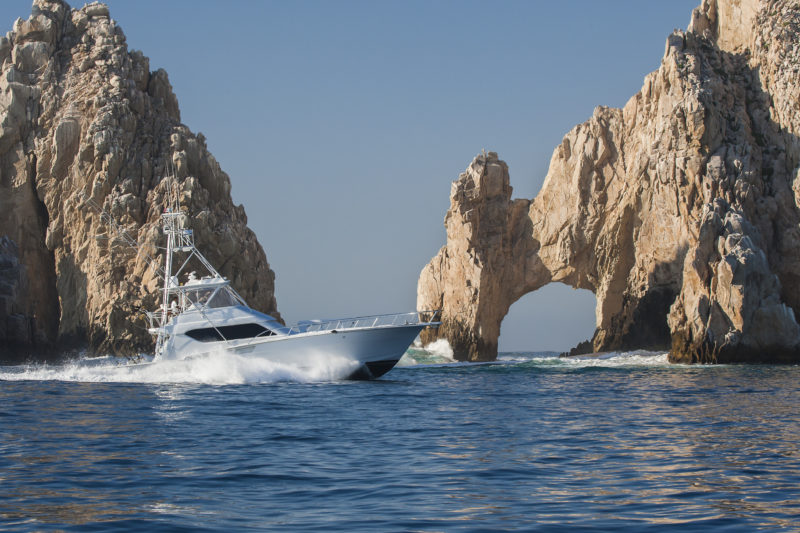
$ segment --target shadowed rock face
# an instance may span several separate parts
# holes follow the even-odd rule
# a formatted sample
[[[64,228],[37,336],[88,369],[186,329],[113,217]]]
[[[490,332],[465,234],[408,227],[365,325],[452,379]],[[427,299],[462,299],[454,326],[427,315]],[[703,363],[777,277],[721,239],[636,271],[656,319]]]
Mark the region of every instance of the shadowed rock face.
[[[10,344],[28,351],[72,344],[86,345],[96,352],[126,354],[150,349],[152,344],[138,310],[156,307],[158,279],[145,260],[145,252],[160,261],[159,245],[164,245],[158,218],[166,204],[166,184],[163,179],[171,166],[178,178],[181,204],[191,215],[197,244],[253,307],[276,316],[274,275],[253,232],[247,229],[244,208],[232,204],[229,179],[209,152],[202,134],[193,134],[180,121],[178,103],[163,69],[151,73],[148,60],[141,52],[128,50],[123,32],[110,17],[107,6],[95,2],[77,10],[60,1],[35,0],[30,19],[16,21],[13,30],[0,40],[0,236],[11,242],[4,249],[8,265],[15,264],[20,273],[8,268],[8,277],[26,280],[8,301],[6,314],[29,325],[25,340],[0,325],[0,349]],[[112,214],[140,244],[140,254],[114,239],[99,238],[110,231],[81,199],[84,192]]]
[[[554,152],[542,190],[533,201],[511,199],[507,167],[494,153],[478,156],[453,185],[450,208],[446,217],[447,243],[422,272],[418,287],[418,308],[443,308],[443,325],[437,334],[449,339],[460,360],[495,359],[501,321],[512,304],[523,295],[553,281],[595,292],[597,329],[591,342],[593,351],[641,348],[669,348],[672,362],[800,361],[800,328],[795,318],[800,310],[800,139],[800,89],[795,72],[800,64],[800,8],[792,1],[708,0],[693,12],[689,30],[669,35],[660,68],[645,78],[643,88],[621,109],[598,107],[591,118],[569,132]]]

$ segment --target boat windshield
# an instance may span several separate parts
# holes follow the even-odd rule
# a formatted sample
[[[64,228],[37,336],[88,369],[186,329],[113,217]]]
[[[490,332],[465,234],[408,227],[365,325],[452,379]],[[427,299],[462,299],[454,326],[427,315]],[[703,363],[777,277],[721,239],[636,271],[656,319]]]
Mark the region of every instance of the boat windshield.
[[[204,306],[208,308],[216,308],[227,307],[236,305],[236,302],[230,293],[223,288],[214,294],[216,288],[199,288],[186,290],[185,294],[189,301],[197,307]]]

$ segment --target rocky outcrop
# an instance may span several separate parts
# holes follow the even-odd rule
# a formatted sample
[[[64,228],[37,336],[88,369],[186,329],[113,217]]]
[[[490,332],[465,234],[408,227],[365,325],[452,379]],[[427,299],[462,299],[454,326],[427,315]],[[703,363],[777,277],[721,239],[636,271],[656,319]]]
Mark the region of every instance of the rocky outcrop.
[[[423,270],[418,286],[418,310],[443,309],[442,324],[437,333],[447,338],[457,358],[463,360],[482,360],[496,356],[501,321],[511,304],[523,294],[541,286],[534,278],[541,264],[535,254],[528,253],[533,246],[529,215],[529,200],[511,200],[512,189],[509,183],[508,167],[493,151],[477,157],[451,188],[451,207],[446,216],[447,244]],[[422,334],[424,344],[436,340],[437,330],[425,330]],[[536,264],[522,265],[529,256]]]
[[[140,51],[128,51],[124,34],[103,4],[94,3],[76,10],[59,0],[35,0],[30,19],[16,21],[12,31],[0,40],[0,235],[17,244],[13,254],[15,260],[27,281],[25,288],[0,301],[8,316],[28,316],[34,349],[57,345],[84,344],[97,352],[124,354],[150,349],[152,340],[143,328],[140,309],[155,307],[158,279],[145,260],[145,253],[159,259],[159,216],[167,202],[165,175],[174,170],[180,191],[181,205],[191,212],[197,243],[243,296],[257,309],[275,315],[274,275],[253,232],[248,229],[243,207],[232,205],[229,179],[209,152],[202,134],[195,135],[182,125],[177,101],[164,70],[150,71],[149,61]],[[141,244],[138,252],[117,241],[83,199],[83,193],[101,205]],[[12,340],[8,329],[0,331],[0,343]]]
[[[591,118],[568,133],[553,154],[542,189],[533,202],[512,199],[505,165],[493,153],[478,156],[454,184],[447,218],[447,244],[423,270],[418,287],[418,308],[443,308],[443,324],[438,334],[447,337],[461,360],[494,359],[501,320],[516,299],[552,281],[595,292],[597,330],[591,342],[593,351],[669,347],[672,362],[800,361],[800,330],[796,318],[800,308],[800,139],[800,89],[796,82],[800,59],[800,10],[794,2],[779,0],[705,0],[693,14],[690,28],[669,35],[660,68],[646,77],[642,89],[621,109],[598,107]]]

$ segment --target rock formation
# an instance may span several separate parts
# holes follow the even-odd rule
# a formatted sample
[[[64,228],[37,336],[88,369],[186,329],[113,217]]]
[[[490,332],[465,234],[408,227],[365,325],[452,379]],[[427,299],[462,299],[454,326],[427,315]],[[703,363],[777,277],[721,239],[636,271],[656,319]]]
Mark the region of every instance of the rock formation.
[[[555,150],[541,191],[534,200],[512,200],[506,165],[493,153],[478,156],[453,185],[446,219],[447,243],[422,272],[418,288],[418,308],[443,308],[443,325],[437,334],[448,338],[460,360],[494,359],[500,324],[510,305],[523,295],[553,281],[595,292],[597,329],[591,342],[593,351],[667,347],[673,362],[800,361],[800,290],[800,87],[797,83],[800,54],[800,4],[786,0],[705,0],[693,13],[689,30],[670,34],[660,68],[646,77],[642,89],[621,109],[598,107],[591,118],[568,133]]]
[[[31,18],[16,21],[12,31],[0,40],[0,292],[0,351],[13,347],[38,350],[75,343],[99,352],[125,354],[152,348],[139,309],[156,307],[157,277],[145,260],[145,253],[159,259],[158,245],[164,245],[158,219],[165,205],[166,175],[173,168],[179,184],[181,205],[189,210],[198,245],[254,308],[275,315],[274,278],[263,250],[247,225],[243,207],[232,205],[229,179],[207,149],[204,137],[182,125],[177,101],[164,70],[150,71],[148,59],[139,51],[128,51],[124,34],[103,4],[95,3],[74,10],[61,0],[34,0]],[[82,199],[83,192],[105,208],[140,244],[139,253],[113,238],[96,213]]]

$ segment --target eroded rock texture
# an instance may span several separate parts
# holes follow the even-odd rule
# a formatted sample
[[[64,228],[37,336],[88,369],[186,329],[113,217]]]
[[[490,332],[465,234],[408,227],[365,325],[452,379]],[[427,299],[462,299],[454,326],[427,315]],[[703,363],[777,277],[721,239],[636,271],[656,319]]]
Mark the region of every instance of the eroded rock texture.
[[[621,109],[598,107],[591,118],[568,133],[553,154],[543,188],[533,201],[512,200],[506,166],[495,154],[479,155],[453,185],[450,208],[446,217],[447,243],[422,272],[418,288],[418,308],[443,308],[443,325],[438,334],[449,339],[458,358],[469,360],[494,359],[501,321],[513,301],[551,281],[592,290],[597,297],[596,332],[592,340],[593,350],[669,347],[672,362],[800,361],[800,330],[796,318],[800,309],[800,89],[800,3],[786,0],[705,0],[693,13],[689,30],[669,35],[660,69],[646,76],[642,89]]]
[[[58,0],[34,0],[31,18],[16,21],[12,30],[0,42],[0,236],[14,242],[0,251],[0,269],[15,262],[25,285],[10,298],[0,297],[0,313],[24,317],[29,326],[26,339],[18,339],[0,325],[0,347],[8,341],[34,350],[73,343],[86,345],[97,352],[127,354],[152,347],[139,310],[156,306],[157,277],[145,260],[145,252],[160,260],[158,245],[164,245],[158,218],[166,204],[166,174],[173,168],[181,191],[181,204],[191,212],[197,243],[252,306],[275,316],[274,277],[262,248],[248,227],[243,207],[232,205],[229,179],[207,148],[202,134],[194,134],[181,124],[177,101],[164,70],[150,71],[149,61],[140,51],[128,51],[124,35],[104,4],[94,3],[77,10]],[[117,240],[105,238],[110,232],[81,198],[84,192],[113,215],[141,245],[139,254]]]

